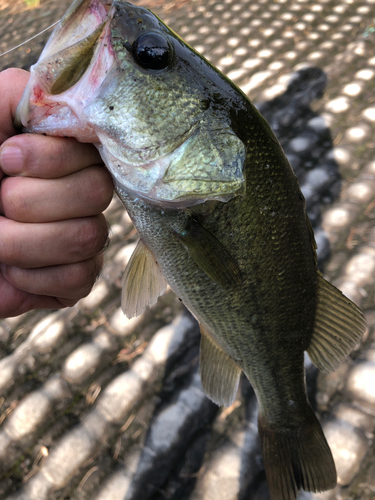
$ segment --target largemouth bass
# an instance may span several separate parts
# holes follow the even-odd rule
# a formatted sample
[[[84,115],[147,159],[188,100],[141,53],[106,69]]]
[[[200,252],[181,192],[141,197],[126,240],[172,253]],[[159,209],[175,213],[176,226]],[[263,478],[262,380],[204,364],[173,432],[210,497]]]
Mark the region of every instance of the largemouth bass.
[[[153,305],[168,283],[197,319],[201,329],[200,371],[203,387],[209,398],[220,405],[231,405],[236,395],[242,370],[253,386],[259,403],[259,429],[266,473],[272,500],[295,500],[298,489],[321,491],[335,487],[336,473],[333,458],[319,423],[308,402],[305,384],[304,351],[308,352],[314,364],[325,373],[337,368],[360,339],[365,329],[364,317],[359,309],[323,278],[317,267],[314,236],[305,212],[305,203],[296,178],[278,142],[268,124],[244,94],[230,81],[148,10],[117,0],[76,0],[56,28],[36,65],[31,68],[31,77],[17,111],[17,123],[27,132],[76,137],[79,141],[95,143],[113,178],[115,188],[139,233],[140,239],[124,273],[122,306],[128,317],[139,315],[147,306]]]

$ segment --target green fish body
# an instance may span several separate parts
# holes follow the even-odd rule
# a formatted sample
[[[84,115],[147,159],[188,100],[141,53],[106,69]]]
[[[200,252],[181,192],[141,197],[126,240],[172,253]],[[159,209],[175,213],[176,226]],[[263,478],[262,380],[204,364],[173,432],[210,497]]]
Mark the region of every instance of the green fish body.
[[[56,29],[32,72],[30,82],[18,108],[17,121],[29,132],[74,136],[79,140],[96,144],[113,177],[116,190],[140,235],[140,240],[124,274],[122,304],[127,317],[135,316],[156,302],[168,283],[200,323],[201,333],[200,370],[203,388],[211,399],[220,405],[230,405],[236,397],[240,374],[244,372],[254,388],[259,404],[259,426],[265,466],[272,500],[294,500],[300,487],[308,491],[322,491],[335,487],[336,474],[333,458],[318,421],[308,402],[305,384],[304,351],[308,351],[313,362],[325,373],[337,368],[360,339],[365,329],[365,322],[361,311],[323,278],[317,267],[314,236],[305,212],[305,203],[296,178],[278,142],[266,121],[238,88],[149,11],[122,1],[76,0]]]

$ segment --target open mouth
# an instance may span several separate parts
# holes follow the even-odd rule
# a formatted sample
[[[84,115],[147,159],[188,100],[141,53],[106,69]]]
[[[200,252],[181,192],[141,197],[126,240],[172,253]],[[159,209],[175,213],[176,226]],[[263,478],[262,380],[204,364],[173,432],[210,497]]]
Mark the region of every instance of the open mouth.
[[[96,136],[91,128],[81,121],[83,110],[90,101],[94,99],[105,78],[115,65],[115,59],[112,49],[110,35],[110,20],[112,16],[112,1],[94,0],[80,0],[73,3],[56,28],[40,57],[39,61],[32,67],[28,90],[24,94],[17,109],[15,122],[16,126],[33,132],[44,133],[48,131],[48,135],[73,135],[83,142],[95,142]],[[79,127],[81,131],[78,138],[76,132]],[[52,119],[54,123],[51,130]]]

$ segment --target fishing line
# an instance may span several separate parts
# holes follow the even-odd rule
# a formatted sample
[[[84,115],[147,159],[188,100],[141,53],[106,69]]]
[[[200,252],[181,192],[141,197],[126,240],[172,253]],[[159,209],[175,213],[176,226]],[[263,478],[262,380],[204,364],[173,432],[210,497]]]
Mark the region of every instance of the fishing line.
[[[16,46],[10,49],[5,52],[1,53],[0,56],[1,57],[20,47],[25,44],[42,34],[44,33],[53,27],[61,21],[59,20],[57,21],[45,29],[27,40]]]

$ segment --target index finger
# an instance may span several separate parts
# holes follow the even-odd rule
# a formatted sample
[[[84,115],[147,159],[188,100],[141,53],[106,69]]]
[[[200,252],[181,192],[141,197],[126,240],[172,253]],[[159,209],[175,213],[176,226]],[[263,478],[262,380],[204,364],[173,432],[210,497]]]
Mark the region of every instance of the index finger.
[[[17,175],[28,177],[34,177],[47,179],[60,178],[88,167],[95,165],[102,165],[103,163],[97,150],[92,144],[80,143],[75,138],[51,137],[34,134],[21,134],[10,138],[0,147],[0,167],[4,173],[10,176]]]

